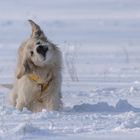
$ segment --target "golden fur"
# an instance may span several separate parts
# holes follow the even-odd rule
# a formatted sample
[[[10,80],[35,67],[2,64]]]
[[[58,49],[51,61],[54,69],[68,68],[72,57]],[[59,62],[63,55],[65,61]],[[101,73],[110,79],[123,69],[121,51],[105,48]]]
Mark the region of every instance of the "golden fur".
[[[25,107],[33,112],[38,112],[43,110],[41,109],[54,110],[59,110],[62,104],[61,101],[61,53],[59,49],[52,43],[47,39],[43,32],[37,24],[31,20],[29,20],[30,23],[32,27],[32,33],[31,37],[22,43],[19,49],[18,54],[19,55],[16,73],[16,77],[14,85],[12,91],[10,95],[10,102],[16,109],[21,110]],[[46,91],[41,91],[41,85],[35,81],[32,81],[28,76],[33,73],[39,77],[44,83],[48,83],[48,87]],[[46,50],[46,48],[48,49],[46,53],[45,55],[44,52],[38,53],[36,48],[41,46],[42,45]]]

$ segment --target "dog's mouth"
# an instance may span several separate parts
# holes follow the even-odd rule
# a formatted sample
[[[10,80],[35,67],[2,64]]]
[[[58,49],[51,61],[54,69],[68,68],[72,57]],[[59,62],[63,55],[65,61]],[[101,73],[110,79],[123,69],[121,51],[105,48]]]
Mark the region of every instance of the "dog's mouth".
[[[45,45],[39,45],[36,49],[37,53],[43,56],[45,60],[46,57],[46,54],[48,50],[48,47]]]

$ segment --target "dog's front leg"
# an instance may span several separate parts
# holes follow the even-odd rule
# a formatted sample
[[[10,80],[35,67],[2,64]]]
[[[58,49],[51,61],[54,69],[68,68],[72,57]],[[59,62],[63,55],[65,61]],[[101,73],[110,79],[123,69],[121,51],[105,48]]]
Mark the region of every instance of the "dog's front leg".
[[[60,97],[58,93],[56,93],[50,92],[52,93],[48,96],[47,97],[45,101],[44,99],[44,104],[45,108],[49,111],[56,110],[60,110],[62,107],[62,102]]]
[[[16,109],[20,110],[21,112],[25,106],[25,102],[23,100],[23,98],[22,100],[19,96],[17,99]]]

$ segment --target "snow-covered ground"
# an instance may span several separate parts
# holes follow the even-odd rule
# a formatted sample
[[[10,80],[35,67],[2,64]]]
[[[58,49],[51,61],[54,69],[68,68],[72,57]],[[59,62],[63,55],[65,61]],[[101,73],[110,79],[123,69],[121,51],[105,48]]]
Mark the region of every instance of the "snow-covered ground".
[[[32,0],[28,1],[22,0],[1,0],[0,3],[0,84],[12,84],[13,82],[17,56],[17,50],[21,42],[29,36],[31,32],[30,26],[26,19],[30,18],[36,21],[43,29],[48,37],[62,49],[64,61],[63,80],[62,92],[63,96],[64,109],[60,112],[49,112],[45,110],[35,114],[25,109],[21,112],[17,111],[9,105],[7,100],[10,90],[2,87],[0,87],[0,139],[14,140],[17,139],[27,139],[70,140],[77,139],[86,140],[90,139],[99,140],[106,140],[110,139],[115,140],[120,139],[139,139],[140,135],[140,0],[59,0],[55,1],[45,0]],[[75,71],[72,74],[71,68]]]

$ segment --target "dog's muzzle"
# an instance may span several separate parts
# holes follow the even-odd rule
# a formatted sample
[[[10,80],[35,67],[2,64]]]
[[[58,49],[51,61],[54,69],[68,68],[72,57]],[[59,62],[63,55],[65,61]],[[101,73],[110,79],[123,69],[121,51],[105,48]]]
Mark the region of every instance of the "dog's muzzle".
[[[48,51],[48,47],[47,46],[39,45],[36,49],[37,53],[38,53],[44,56],[45,58],[46,56],[46,52]]]

